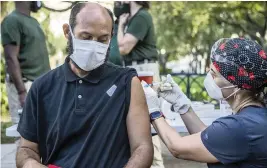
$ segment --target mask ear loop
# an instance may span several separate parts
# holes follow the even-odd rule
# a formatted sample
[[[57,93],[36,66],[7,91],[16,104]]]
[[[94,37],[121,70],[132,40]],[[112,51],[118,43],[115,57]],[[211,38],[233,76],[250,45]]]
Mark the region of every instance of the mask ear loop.
[[[241,90],[240,89],[239,87],[237,90],[224,99],[225,100],[226,100],[232,96],[234,95],[234,100],[236,97],[236,93]]]
[[[71,27],[69,24],[69,31],[73,39],[74,38],[75,38]]]
[[[75,39],[71,26],[69,24],[69,30],[71,37],[73,49],[73,52],[72,55],[75,51],[75,46],[76,48],[75,43],[75,41],[74,43]]]

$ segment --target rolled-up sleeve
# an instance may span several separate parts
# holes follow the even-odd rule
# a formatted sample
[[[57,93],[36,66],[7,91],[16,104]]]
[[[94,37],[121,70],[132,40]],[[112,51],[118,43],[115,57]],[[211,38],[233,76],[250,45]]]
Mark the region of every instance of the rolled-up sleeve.
[[[144,40],[144,39],[147,34],[149,27],[149,25],[145,18],[141,16],[136,16],[136,18],[135,16],[131,22],[130,26],[128,28],[126,33],[128,33],[134,36],[139,40]]]
[[[248,140],[246,136],[246,131],[242,123],[239,119],[234,116],[228,116],[219,119],[215,121],[205,130],[201,133],[201,138],[203,143],[210,153],[216,157],[221,163],[226,164],[235,163],[244,160],[248,157],[249,151],[249,147]]]
[[[38,142],[37,123],[37,115],[38,105],[37,101],[38,97],[38,91],[35,83],[34,82],[29,91],[26,100],[23,110],[20,120],[17,130],[23,138],[24,138],[32,142]]]

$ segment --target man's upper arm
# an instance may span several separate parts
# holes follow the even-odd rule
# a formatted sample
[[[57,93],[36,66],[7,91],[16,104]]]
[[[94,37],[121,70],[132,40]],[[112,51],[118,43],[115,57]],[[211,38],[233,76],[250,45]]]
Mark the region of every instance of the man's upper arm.
[[[8,44],[4,46],[4,51],[6,59],[9,59],[12,58],[10,59],[17,58],[17,55],[18,57],[20,47],[16,45]]]
[[[139,80],[136,76],[132,79],[131,86],[131,97],[129,111],[127,117],[127,127],[130,144],[132,152],[140,145],[151,145],[152,148],[152,143],[151,132],[149,116],[148,108],[147,106],[143,89]]]
[[[19,23],[17,19],[15,17],[11,16],[7,16],[7,18],[5,18],[1,25],[1,30],[2,44],[3,46],[11,44],[9,45],[12,45],[19,46],[21,41],[21,33]]]
[[[23,138],[28,140],[32,142],[38,143],[37,120],[38,101],[38,91],[36,86],[36,82],[34,82],[31,87],[27,95],[26,101],[24,106],[23,109],[22,115],[21,115],[17,130]]]

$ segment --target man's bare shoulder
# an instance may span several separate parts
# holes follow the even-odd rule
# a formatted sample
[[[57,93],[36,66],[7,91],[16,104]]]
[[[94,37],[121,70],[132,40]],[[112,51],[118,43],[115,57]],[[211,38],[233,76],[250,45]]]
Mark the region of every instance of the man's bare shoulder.
[[[143,89],[140,81],[138,77],[136,76],[135,75],[132,79],[131,84],[131,90],[132,98],[137,99],[139,100],[137,100],[139,103],[144,102],[145,102],[145,97]]]

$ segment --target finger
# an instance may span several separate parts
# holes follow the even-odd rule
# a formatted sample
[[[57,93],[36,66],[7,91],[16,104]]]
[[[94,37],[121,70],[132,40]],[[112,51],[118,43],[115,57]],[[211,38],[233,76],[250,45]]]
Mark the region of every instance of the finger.
[[[158,94],[160,98],[161,96],[164,100],[167,95],[166,92],[159,92]]]
[[[171,87],[172,86],[171,83],[167,83],[167,82],[163,84],[160,86],[167,87]]]
[[[164,76],[162,76],[161,79],[162,82],[165,82],[166,81],[166,77]]]
[[[171,87],[162,87],[160,88],[160,92],[170,91],[174,88],[170,86]]]
[[[125,13],[121,15],[120,18],[121,20],[125,18]]]
[[[167,76],[167,82],[171,82],[170,83],[174,82],[174,81],[171,75],[169,73]]]
[[[129,15],[129,13],[124,13],[124,18],[126,19]]]
[[[166,88],[172,87],[171,83],[164,83],[160,85],[160,88],[163,88],[168,87]]]

